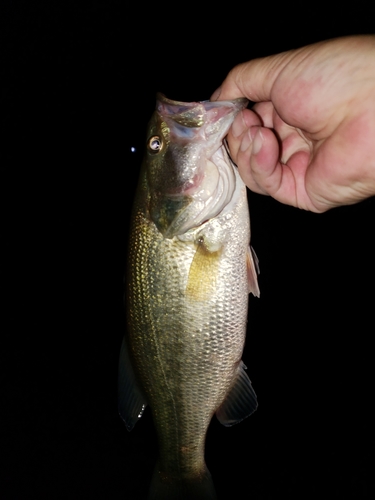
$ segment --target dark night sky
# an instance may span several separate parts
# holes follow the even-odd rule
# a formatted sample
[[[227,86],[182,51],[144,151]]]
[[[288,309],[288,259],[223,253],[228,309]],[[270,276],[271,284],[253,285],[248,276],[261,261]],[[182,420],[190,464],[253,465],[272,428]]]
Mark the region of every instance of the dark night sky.
[[[240,12],[166,17],[160,5],[141,15],[118,1],[93,1],[87,6],[41,7],[38,1],[23,8],[12,5],[1,18],[0,36],[3,55],[0,71],[2,144],[0,153],[1,257],[1,314],[3,322],[0,339],[1,442],[0,499],[145,499],[158,449],[149,411],[129,434],[116,413],[117,358],[125,326],[122,294],[129,215],[147,122],[153,110],[157,90],[174,100],[206,100],[236,63],[336,36],[373,31],[373,16],[363,10],[342,14],[333,20],[314,13],[298,25],[286,12],[269,12],[278,27],[267,27],[263,11]],[[374,371],[372,350],[375,242],[373,236],[375,200],[317,215],[284,206],[272,199],[249,193],[253,244],[260,261],[261,299],[250,298],[247,342],[243,358],[258,396],[259,409],[249,420],[227,430],[214,419],[207,438],[207,461],[221,499],[240,497],[258,499],[318,497],[362,499],[375,497],[373,421],[375,417],[372,402]]]

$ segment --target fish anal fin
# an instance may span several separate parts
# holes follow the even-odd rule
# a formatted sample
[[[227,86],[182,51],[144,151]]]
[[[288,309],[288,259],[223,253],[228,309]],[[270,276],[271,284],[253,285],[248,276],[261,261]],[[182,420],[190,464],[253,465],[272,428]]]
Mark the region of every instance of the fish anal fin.
[[[254,250],[251,246],[249,246],[247,254],[246,262],[247,266],[248,288],[249,293],[251,292],[254,296],[258,297],[260,296],[260,292],[257,277],[259,273],[259,262]]]
[[[122,342],[119,359],[118,382],[118,407],[119,413],[125,424],[127,429],[131,431],[136,423],[142,415],[147,404],[145,397],[143,395],[135,376],[128,350],[128,348],[125,337]]]
[[[222,425],[227,426],[231,426],[241,421],[252,414],[257,408],[257,398],[250,381],[245,371],[246,368],[243,362],[241,361],[238,371],[237,377],[233,386],[223,403],[216,412],[216,416]]]

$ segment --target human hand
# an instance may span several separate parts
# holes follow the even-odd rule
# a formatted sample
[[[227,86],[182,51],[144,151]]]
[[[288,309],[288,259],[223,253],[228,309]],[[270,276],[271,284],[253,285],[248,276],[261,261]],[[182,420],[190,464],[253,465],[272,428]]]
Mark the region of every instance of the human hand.
[[[256,103],[251,110],[246,109],[237,116],[228,134],[227,138],[232,158],[237,165],[241,176],[249,188],[258,193],[267,194],[284,203],[315,212],[322,212],[337,206],[355,203],[375,194],[375,36],[359,36],[330,40],[268,57],[247,62],[233,68],[221,86],[213,95],[211,100],[227,100],[245,96]]]

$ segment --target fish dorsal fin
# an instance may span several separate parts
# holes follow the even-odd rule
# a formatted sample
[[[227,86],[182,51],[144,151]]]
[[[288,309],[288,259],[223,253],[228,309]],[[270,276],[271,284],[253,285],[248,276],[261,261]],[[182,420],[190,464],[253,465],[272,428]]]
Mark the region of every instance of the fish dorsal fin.
[[[143,413],[147,403],[138,384],[134,373],[125,338],[124,337],[121,347],[119,361],[118,384],[118,405],[119,413],[129,431],[131,431]]]
[[[257,408],[257,398],[250,381],[245,371],[246,367],[242,361],[241,361],[235,383],[223,403],[217,411],[216,416],[223,426],[231,426],[241,421],[252,414]]]
[[[260,296],[260,292],[257,277],[259,273],[259,261],[255,253],[255,252],[251,246],[249,246],[248,249],[246,262],[247,266],[248,286],[248,292],[253,294],[254,296],[258,297]]]

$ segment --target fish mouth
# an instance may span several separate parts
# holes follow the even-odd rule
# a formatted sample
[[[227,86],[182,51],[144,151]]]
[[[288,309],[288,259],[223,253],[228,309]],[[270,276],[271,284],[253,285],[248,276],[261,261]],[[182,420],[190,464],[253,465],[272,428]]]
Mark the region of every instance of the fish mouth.
[[[164,95],[158,93],[156,110],[162,121],[166,123],[169,131],[170,148],[174,155],[172,164],[174,178],[178,180],[173,184],[167,180],[165,189],[154,197],[152,219],[165,238],[172,238],[188,231],[217,216],[230,201],[236,186],[236,179],[230,158],[223,141],[236,115],[247,106],[248,100],[243,98],[227,101],[207,101],[188,103],[167,99]]]
[[[198,129],[205,132],[201,135],[206,142],[211,140],[217,144],[222,142],[238,112],[245,108],[249,101],[245,98],[238,98],[233,100],[221,101],[204,101],[185,103],[187,102],[175,101],[167,98],[161,93],[157,93],[157,104],[156,109],[159,115],[168,121],[172,120],[173,122],[171,131],[177,140],[185,138],[191,134],[191,129]]]

